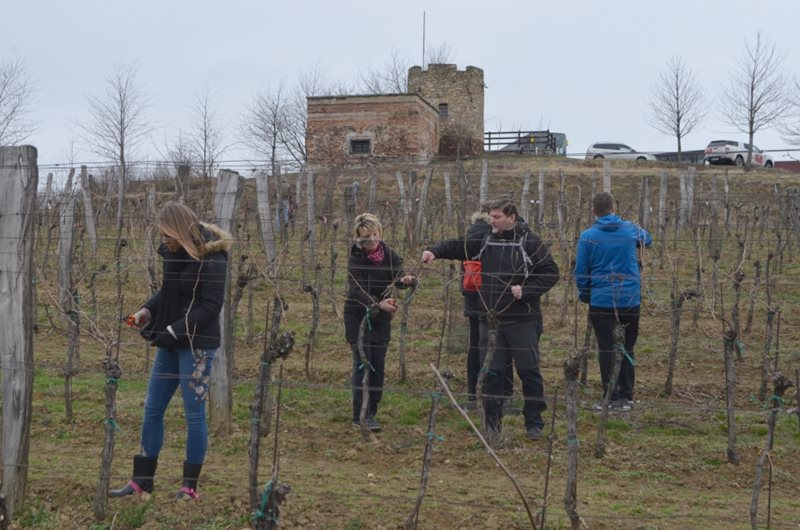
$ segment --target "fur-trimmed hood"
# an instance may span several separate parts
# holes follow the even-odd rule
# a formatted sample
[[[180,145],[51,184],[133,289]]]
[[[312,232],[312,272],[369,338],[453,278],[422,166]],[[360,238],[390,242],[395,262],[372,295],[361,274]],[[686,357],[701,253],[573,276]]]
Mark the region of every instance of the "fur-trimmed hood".
[[[204,232],[207,232],[212,236],[212,238],[208,238],[204,246],[204,255],[211,254],[217,252],[229,252],[233,245],[234,240],[231,234],[214,224],[199,222]]]
[[[478,221],[483,221],[489,225],[490,219],[489,213],[485,212],[478,211],[473,213],[470,217],[470,224],[474,224]]]

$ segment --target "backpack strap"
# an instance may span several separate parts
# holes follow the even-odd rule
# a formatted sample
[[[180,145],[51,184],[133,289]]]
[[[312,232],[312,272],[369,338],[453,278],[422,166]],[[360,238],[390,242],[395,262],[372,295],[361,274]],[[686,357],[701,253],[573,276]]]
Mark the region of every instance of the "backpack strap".
[[[518,246],[523,258],[525,268],[524,273],[525,278],[527,279],[533,266],[533,263],[525,248],[525,243],[530,232],[525,232],[523,236],[510,245],[512,245],[517,248]],[[489,232],[484,237],[480,251],[472,260],[480,260],[483,252],[488,245],[490,244],[489,239],[493,232]],[[498,243],[495,245],[503,245],[501,246],[509,245],[509,243]]]
[[[471,258],[471,260],[480,261],[482,254],[486,247],[490,236],[491,236],[492,232],[490,231],[485,234],[485,235],[482,240],[480,251],[475,256]]]

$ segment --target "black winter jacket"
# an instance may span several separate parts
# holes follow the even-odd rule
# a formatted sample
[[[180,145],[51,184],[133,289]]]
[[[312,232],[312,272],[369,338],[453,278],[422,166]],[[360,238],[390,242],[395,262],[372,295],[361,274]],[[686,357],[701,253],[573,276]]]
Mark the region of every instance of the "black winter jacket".
[[[379,310],[377,304],[390,296],[389,288],[392,284],[399,288],[407,287],[398,280],[404,276],[402,268],[402,260],[385,242],[381,241],[384,253],[384,261],[378,265],[373,264],[360,246],[355,244],[351,247],[348,262],[348,294],[344,306],[344,318],[346,341],[354,345],[358,339],[359,327],[368,307],[370,308],[370,318],[368,332],[368,340],[375,343],[387,344],[391,337],[391,322],[392,314]]]
[[[215,225],[202,224],[201,231],[206,241],[204,254],[199,261],[194,259],[182,248],[175,252],[170,252],[163,243],[158,250],[163,259],[163,282],[161,288],[143,306],[151,313],[151,320],[140,333],[147,341],[154,341],[161,335],[168,333],[166,327],[170,325],[179,339],[172,341],[171,348],[217,349],[220,345],[220,328],[219,315],[223,304],[227,271],[228,252],[232,245],[232,236]]]
[[[483,239],[456,239],[443,241],[428,249],[438,258],[466,260],[479,254],[482,265],[482,285],[479,293],[481,310],[486,313],[487,309],[496,310],[499,321],[506,322],[525,320],[537,320],[541,318],[540,297],[556,284],[559,278],[559,270],[548,249],[537,235],[530,231],[524,222],[519,221],[512,229],[498,233],[492,233],[483,245]],[[517,301],[510,290],[512,285],[522,285],[522,297]],[[524,249],[529,259],[527,263],[521,249]]]

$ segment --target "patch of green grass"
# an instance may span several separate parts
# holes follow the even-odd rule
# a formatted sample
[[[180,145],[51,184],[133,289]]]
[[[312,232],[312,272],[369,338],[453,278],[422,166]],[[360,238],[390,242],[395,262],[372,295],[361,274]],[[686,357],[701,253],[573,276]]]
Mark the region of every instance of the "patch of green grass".
[[[664,481],[672,480],[675,478],[671,475],[666,473],[655,471],[638,470],[634,471],[624,471],[620,473],[620,477],[632,478],[636,478],[651,479],[655,480]]]
[[[695,434],[691,431],[687,429],[681,427],[673,426],[667,426],[653,425],[645,428],[645,433],[653,435],[680,436],[689,436]]]
[[[40,501],[26,504],[21,515],[17,521],[20,526],[24,528],[51,529],[58,528],[56,513],[54,513]]]
[[[360,516],[356,516],[356,517],[346,522],[344,526],[344,530],[362,530],[368,528],[367,524],[362,520]]]
[[[147,520],[147,514],[152,504],[152,500],[150,499],[143,502],[129,504],[122,507],[122,508],[118,514],[117,521],[122,528],[138,528],[144,525]]]

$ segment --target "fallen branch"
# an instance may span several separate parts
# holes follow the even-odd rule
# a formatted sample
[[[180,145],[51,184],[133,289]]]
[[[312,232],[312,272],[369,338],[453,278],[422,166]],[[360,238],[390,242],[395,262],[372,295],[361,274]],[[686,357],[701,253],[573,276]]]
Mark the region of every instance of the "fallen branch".
[[[429,364],[440,384],[453,405],[466,421],[487,451],[497,464],[503,471],[512,483],[521,499],[531,524],[531,528],[536,530],[537,528],[533,515],[523,493],[518,483],[510,471],[500,459],[464,410],[460,406],[450,390],[444,378],[433,364]]]

